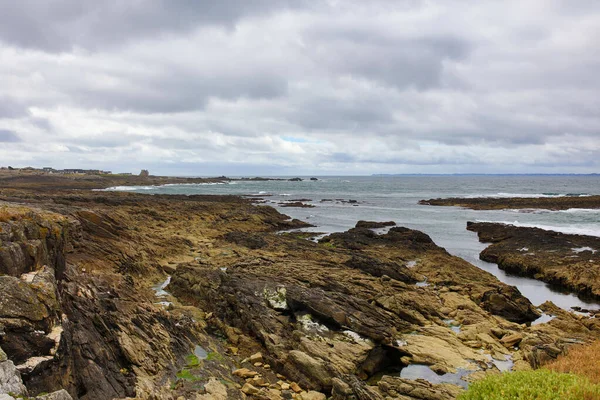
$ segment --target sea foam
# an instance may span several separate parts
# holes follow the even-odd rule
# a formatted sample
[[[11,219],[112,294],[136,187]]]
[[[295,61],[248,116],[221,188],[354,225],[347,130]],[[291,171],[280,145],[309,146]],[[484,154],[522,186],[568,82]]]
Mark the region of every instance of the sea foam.
[[[583,226],[579,225],[573,226],[574,225],[566,226],[560,226],[540,224],[530,223],[521,223],[518,221],[509,222],[511,221],[499,221],[481,220],[477,220],[477,222],[497,223],[511,225],[518,227],[537,228],[549,231],[559,232],[567,234],[585,235],[590,236],[595,236],[600,237],[600,227]]]

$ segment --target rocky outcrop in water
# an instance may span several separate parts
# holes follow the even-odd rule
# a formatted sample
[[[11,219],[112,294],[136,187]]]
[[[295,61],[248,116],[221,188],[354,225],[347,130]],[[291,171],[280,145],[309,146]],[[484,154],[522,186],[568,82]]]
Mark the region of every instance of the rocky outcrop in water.
[[[487,197],[481,198],[443,198],[424,200],[419,201],[419,204],[435,206],[457,206],[477,210],[520,209],[535,209],[558,210],[564,210],[574,208],[595,209],[600,208],[600,196],[582,196],[576,195],[570,196],[569,195],[562,197],[531,197],[494,198]]]
[[[497,263],[500,268],[511,273],[533,277],[575,292],[581,295],[600,298],[600,238],[591,236],[579,235],[571,235],[534,228],[528,228],[496,223],[475,223],[469,222],[466,228],[477,233],[480,241],[492,244],[480,253],[480,259],[490,262]]]

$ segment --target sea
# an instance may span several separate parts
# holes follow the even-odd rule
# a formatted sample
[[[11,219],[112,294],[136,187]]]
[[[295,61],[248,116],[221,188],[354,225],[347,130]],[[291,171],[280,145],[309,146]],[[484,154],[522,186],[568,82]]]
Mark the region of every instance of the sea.
[[[305,230],[315,232],[315,236],[347,230],[355,226],[357,220],[382,221],[394,221],[399,225],[424,232],[449,252],[495,275],[501,281],[515,286],[537,306],[549,300],[567,310],[577,306],[586,309],[600,309],[600,303],[558,289],[538,280],[507,274],[496,265],[479,260],[479,254],[487,245],[479,242],[476,233],[465,230],[467,221],[483,221],[507,223],[518,226],[533,227],[573,234],[600,236],[600,209],[572,209],[560,211],[540,210],[506,210],[478,211],[455,207],[419,205],[419,200],[452,197],[544,197],[600,195],[600,175],[446,175],[440,176],[401,175],[397,176],[329,176],[301,177],[302,181],[275,180],[269,181],[238,180],[227,183],[124,187],[114,187],[106,190],[132,191],[150,194],[225,194],[262,197],[266,204],[293,218],[298,218],[316,226]],[[283,207],[279,204],[298,199],[309,199],[302,202],[314,205],[314,208],[299,208]]]

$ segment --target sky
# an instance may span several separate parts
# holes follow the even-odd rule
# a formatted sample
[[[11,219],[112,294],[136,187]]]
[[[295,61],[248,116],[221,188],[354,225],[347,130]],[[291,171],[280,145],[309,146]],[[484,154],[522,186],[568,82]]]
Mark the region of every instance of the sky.
[[[144,167],[154,174],[203,176],[226,175],[359,175],[380,173],[600,173],[600,0],[483,0],[479,1],[445,0],[430,1],[410,0],[235,0],[205,1],[183,0],[0,0],[0,165],[69,168],[94,168],[136,173]]]

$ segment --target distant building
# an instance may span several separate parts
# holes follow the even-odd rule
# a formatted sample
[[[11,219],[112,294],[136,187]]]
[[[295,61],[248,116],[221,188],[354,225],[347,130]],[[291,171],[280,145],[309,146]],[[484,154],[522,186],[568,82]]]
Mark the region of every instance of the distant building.
[[[93,169],[89,170],[79,169],[63,169],[55,172],[66,174],[82,174],[95,175],[106,174],[110,174],[113,172],[109,171],[106,171]]]

